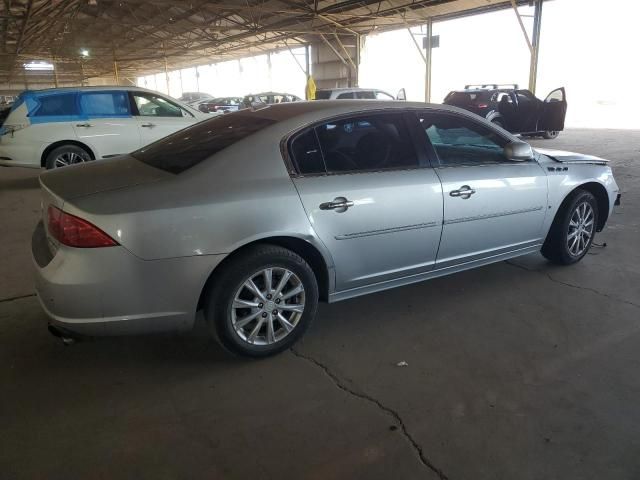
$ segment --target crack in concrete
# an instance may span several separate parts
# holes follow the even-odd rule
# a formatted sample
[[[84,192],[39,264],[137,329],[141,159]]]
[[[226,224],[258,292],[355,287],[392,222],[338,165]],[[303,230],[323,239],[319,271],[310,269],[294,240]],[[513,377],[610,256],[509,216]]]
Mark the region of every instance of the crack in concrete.
[[[616,301],[633,306],[640,309],[640,304],[635,303],[609,294],[590,287],[582,286],[574,284],[554,278],[550,273],[539,270],[529,268],[508,260],[505,263],[514,267],[530,272],[534,272],[543,275],[553,282],[559,284],[576,289],[588,291],[607,298]]]
[[[385,405],[375,398],[363,393],[353,390],[344,384],[337,375],[332,372],[328,367],[319,361],[292,348],[290,350],[293,355],[306,361],[314,365],[323,371],[335,385],[339,389],[352,396],[371,403],[391,417],[400,425],[400,429],[403,435],[416,452],[422,464],[436,474],[440,480],[448,480],[448,478],[441,469],[437,467],[427,458],[418,442],[412,437],[400,415],[396,411]]]
[[[32,294],[28,294],[17,296],[11,297],[3,299],[0,299],[0,303],[13,301],[26,298],[33,297],[37,295],[34,293],[30,293]]]

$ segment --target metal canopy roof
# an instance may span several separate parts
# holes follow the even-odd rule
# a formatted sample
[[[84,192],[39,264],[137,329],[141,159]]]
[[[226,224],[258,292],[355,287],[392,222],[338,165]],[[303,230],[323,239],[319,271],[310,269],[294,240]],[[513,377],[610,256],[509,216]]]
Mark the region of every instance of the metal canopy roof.
[[[2,44],[0,55],[0,83],[22,82],[25,75],[23,63],[33,60],[54,61],[59,80],[77,79],[81,70],[86,78],[113,75],[115,59],[122,76],[132,77],[164,70],[166,64],[172,69],[244,57],[283,48],[321,41],[320,35],[355,35],[424,23],[427,16],[436,20],[493,9],[511,7],[511,1],[499,0],[224,0],[219,1],[203,0],[0,0],[0,32]],[[88,49],[89,55],[82,58],[81,49]],[[518,0],[519,5],[528,2]]]

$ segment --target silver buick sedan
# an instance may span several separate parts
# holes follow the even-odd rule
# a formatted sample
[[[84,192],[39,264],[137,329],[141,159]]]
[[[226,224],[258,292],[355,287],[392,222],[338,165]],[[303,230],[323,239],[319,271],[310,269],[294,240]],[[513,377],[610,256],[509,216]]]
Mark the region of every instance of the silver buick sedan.
[[[50,321],[50,330],[57,335],[113,335],[190,328],[201,309],[214,337],[234,353],[257,357],[271,355],[291,346],[310,326],[319,300],[332,302],[429,279],[539,251],[552,262],[568,265],[583,259],[619,199],[618,188],[605,159],[560,151],[536,151],[505,131],[472,114],[453,107],[402,102],[328,101],[283,104],[233,113],[199,123],[124,157],[50,171],[41,176],[43,219],[34,232],[32,243],[38,297]]]

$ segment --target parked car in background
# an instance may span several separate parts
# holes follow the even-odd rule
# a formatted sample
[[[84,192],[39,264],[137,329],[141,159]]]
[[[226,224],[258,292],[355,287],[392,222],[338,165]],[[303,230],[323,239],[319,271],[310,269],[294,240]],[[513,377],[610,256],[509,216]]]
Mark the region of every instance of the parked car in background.
[[[213,95],[203,92],[184,92],[177,100],[183,103],[188,104],[199,101],[213,98]]]
[[[406,94],[404,88],[399,91],[396,97],[382,90],[353,87],[354,88],[345,88],[325,89],[317,90],[315,96],[315,100],[355,99],[398,100],[406,100]]]
[[[286,93],[268,92],[264,92],[262,93],[246,95],[243,99],[241,108],[249,108],[282,103],[288,103],[302,101],[302,99],[295,95]]]
[[[0,130],[0,166],[15,166],[51,169],[92,160],[112,157],[130,152],[208,117],[201,112],[159,93],[136,87],[95,87],[63,88],[24,92],[18,97]]]
[[[91,335],[119,334],[190,328],[201,308],[211,331],[229,350],[258,358],[284,350],[301,337],[313,319],[319,299],[333,302],[429,279],[539,251],[550,260],[563,266],[580,261],[588,252],[596,233],[603,229],[620,195],[606,159],[557,151],[534,151],[529,145],[480,117],[453,107],[401,102],[343,100],[319,102],[294,102],[241,111],[207,120],[121,158],[41,174],[43,219],[32,236],[37,295],[57,335],[70,336],[73,332]]]
[[[221,97],[199,101],[196,108],[205,113],[229,113],[240,109],[243,101],[243,97]]]
[[[481,116],[503,128],[513,133],[529,136],[541,136],[547,139],[555,139],[564,128],[567,106],[566,97],[564,88],[554,89],[543,102],[527,89],[519,89],[517,84],[500,85],[496,84],[485,84],[483,85],[466,85],[464,89],[450,92],[444,99],[444,103],[466,109]]]

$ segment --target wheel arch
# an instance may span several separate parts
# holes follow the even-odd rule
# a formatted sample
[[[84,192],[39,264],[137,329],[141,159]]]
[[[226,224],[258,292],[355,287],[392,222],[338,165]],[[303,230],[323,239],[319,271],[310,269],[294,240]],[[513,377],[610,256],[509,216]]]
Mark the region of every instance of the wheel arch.
[[[47,146],[42,153],[41,158],[41,166],[46,168],[46,159],[50,152],[59,147],[66,145],[73,145],[83,149],[89,154],[92,160],[96,159],[95,155],[91,148],[85,144],[76,140],[61,140],[48,145]]]
[[[609,197],[606,188],[601,184],[597,182],[588,182],[577,187],[577,188],[588,191],[595,196],[598,206],[598,223],[596,227],[597,232],[601,231],[604,227],[608,219],[610,203],[609,202]]]
[[[609,197],[606,188],[601,184],[595,181],[591,181],[576,186],[568,192],[563,199],[560,206],[557,211],[556,215],[563,211],[566,206],[567,199],[577,190],[585,190],[592,194],[596,199],[598,206],[598,222],[596,226],[596,231],[599,232],[603,229],[608,219],[609,211]]]
[[[227,264],[247,249],[258,244],[265,244],[276,245],[290,250],[301,256],[310,266],[317,280],[320,300],[327,301],[332,282],[330,270],[326,259],[319,249],[310,242],[299,237],[287,236],[273,236],[263,238],[246,243],[239,247],[224,258],[213,270],[209,275],[201,291],[198,301],[197,310],[203,308],[204,302],[212,283],[223,266]]]

